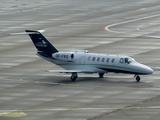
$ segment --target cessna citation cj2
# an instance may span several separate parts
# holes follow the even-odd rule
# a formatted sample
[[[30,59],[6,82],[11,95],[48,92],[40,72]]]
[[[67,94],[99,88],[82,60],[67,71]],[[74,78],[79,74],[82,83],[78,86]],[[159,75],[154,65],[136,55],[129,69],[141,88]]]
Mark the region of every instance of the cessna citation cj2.
[[[66,70],[48,70],[48,72],[70,73],[71,73],[71,80],[74,81],[77,79],[78,75],[77,73],[98,73],[100,78],[102,78],[104,74],[109,72],[120,73],[134,74],[137,82],[141,81],[140,80],[140,76],[138,75],[145,75],[152,74],[153,70],[149,67],[145,65],[141,64],[137,62],[132,58],[127,56],[115,55],[102,54],[90,53],[89,54],[87,50],[75,50],[67,52],[60,52],[44,37],[41,33],[42,31],[25,30],[27,31],[23,34],[28,34],[37,49],[37,55],[43,58],[44,59],[49,61],[65,69]]]

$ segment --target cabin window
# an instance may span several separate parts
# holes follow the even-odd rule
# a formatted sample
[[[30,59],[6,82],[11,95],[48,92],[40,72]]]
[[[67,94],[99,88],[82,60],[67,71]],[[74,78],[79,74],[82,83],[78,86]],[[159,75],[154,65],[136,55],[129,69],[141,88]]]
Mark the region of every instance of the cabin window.
[[[93,56],[92,61],[95,61],[96,58],[94,57]]]
[[[105,60],[105,58],[102,58],[102,62],[106,61]]]
[[[98,63],[100,61],[100,57],[98,57],[97,59]]]
[[[119,62],[120,63],[124,63],[124,59],[122,57]]]
[[[112,63],[114,63],[115,59],[112,59]]]
[[[109,58],[108,59],[107,57],[106,62],[109,62]]]
[[[88,61],[92,60],[91,59],[90,55],[88,58]]]

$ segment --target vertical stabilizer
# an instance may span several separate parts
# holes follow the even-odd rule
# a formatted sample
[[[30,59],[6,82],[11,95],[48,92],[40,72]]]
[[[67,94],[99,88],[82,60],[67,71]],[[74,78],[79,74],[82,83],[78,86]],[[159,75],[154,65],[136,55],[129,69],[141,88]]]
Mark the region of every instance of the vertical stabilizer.
[[[54,53],[58,52],[58,50],[44,37],[39,31],[27,30],[26,31],[26,32],[30,37],[36,48],[37,48],[38,52],[42,52],[48,55],[52,55]]]

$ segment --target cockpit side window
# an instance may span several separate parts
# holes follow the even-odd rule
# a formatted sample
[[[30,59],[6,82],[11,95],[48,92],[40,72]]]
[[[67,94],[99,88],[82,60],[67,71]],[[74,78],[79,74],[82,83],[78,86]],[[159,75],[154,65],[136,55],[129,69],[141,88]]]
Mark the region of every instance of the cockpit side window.
[[[120,63],[124,64],[122,63],[124,63],[124,59],[122,57],[119,62]]]

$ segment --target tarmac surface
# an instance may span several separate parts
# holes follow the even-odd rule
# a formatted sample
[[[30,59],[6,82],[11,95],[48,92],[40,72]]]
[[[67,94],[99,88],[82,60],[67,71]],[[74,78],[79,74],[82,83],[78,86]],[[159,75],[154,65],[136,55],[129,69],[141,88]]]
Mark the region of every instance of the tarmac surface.
[[[160,116],[160,62],[160,30],[160,0],[101,0],[47,0],[1,0],[0,9],[0,120],[87,120],[159,120]],[[45,29],[44,36],[60,51],[66,51],[74,49],[86,49],[92,52],[99,53],[127,55],[133,57],[137,61],[147,65],[154,69],[154,74],[151,75],[141,76],[141,82],[137,83],[133,76],[134,75],[120,74],[114,74],[110,73],[105,75],[105,77],[100,79],[97,74],[79,74],[79,77],[76,82],[70,82],[70,74],[50,73],[45,72],[45,70],[58,69],[62,69],[57,66],[42,59],[35,55],[36,54],[36,50],[30,39],[27,35],[15,36],[10,36],[9,33],[13,33],[22,32],[27,29],[31,29],[34,30]]]

